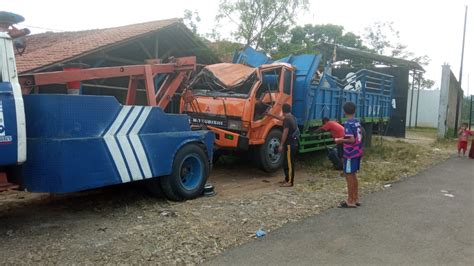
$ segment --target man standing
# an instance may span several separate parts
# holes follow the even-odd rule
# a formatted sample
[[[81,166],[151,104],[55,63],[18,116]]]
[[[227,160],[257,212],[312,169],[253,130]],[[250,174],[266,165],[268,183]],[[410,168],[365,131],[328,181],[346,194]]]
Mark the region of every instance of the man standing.
[[[283,187],[292,187],[294,184],[294,176],[295,168],[294,161],[298,148],[299,128],[298,130],[296,119],[291,113],[291,106],[288,104],[284,104],[282,107],[284,117],[283,118],[283,131],[282,135],[281,144],[277,150],[284,155],[283,168],[285,176],[285,181],[280,185]]]
[[[331,134],[333,139],[340,138],[344,138],[344,128],[342,125],[335,121],[330,121],[328,117],[324,117],[322,120],[323,126],[319,127],[315,132],[317,133],[323,131],[329,131]],[[337,152],[337,154],[340,160],[342,160],[343,154],[343,145],[342,143],[340,144],[336,144]]]
[[[362,131],[361,126],[358,120],[354,118],[356,110],[356,105],[351,102],[346,102],[343,107],[344,113],[348,120],[344,124],[345,134],[344,138],[339,138],[335,139],[336,143],[344,145],[344,156],[343,170],[346,177],[348,196],[347,200],[341,202],[338,207],[343,208],[355,208],[360,205],[358,197],[358,182],[356,174],[360,168],[361,158],[363,153],[362,144]]]

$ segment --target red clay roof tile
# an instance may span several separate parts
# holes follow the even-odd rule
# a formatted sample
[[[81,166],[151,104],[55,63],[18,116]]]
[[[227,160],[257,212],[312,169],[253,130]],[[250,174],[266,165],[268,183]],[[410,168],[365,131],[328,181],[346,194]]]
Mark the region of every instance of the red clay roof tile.
[[[174,19],[161,20],[112,28],[89,30],[73,32],[49,32],[27,36],[27,48],[22,56],[16,56],[17,69],[19,73],[23,73],[32,71],[41,67],[64,61],[119,42],[135,38],[147,33],[155,31],[180,22],[180,19],[172,18]]]

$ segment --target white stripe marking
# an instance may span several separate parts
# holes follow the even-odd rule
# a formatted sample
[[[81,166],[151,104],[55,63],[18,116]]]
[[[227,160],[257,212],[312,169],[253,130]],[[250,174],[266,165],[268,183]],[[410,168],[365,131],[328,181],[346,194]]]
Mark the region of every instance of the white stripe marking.
[[[134,180],[142,179],[144,175],[142,175],[136,159],[129,141],[128,142],[127,134],[143,108],[144,107],[134,107],[127,119],[120,130],[117,135],[118,142],[122,149],[129,168],[131,175],[131,179]]]
[[[26,125],[24,105],[20,84],[19,84],[16,66],[15,55],[11,45],[12,40],[3,33],[0,40],[0,54],[5,55],[0,58],[4,59],[0,62],[0,74],[3,78],[3,82],[10,82],[12,87],[13,96],[15,104],[15,110],[17,133],[17,162],[21,163],[25,162],[27,158],[26,141]]]
[[[120,127],[124,119],[131,109],[131,106],[124,106],[110,128],[104,135],[104,139],[109,150],[111,154],[116,167],[123,183],[131,181],[129,174],[126,167],[124,159],[121,153],[117,142],[114,136]]]
[[[149,178],[153,177],[151,169],[143,146],[138,135],[145,122],[149,115],[153,107],[146,106],[143,111],[136,123],[132,129],[129,137],[132,144],[136,153],[139,162],[144,174],[144,178]]]

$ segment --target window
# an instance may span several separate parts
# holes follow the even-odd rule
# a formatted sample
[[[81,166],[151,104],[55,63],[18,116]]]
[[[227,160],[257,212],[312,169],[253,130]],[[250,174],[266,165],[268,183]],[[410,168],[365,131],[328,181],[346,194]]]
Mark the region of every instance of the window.
[[[276,68],[278,69],[273,69],[265,71],[262,72],[262,84],[261,86],[265,88],[266,91],[274,92],[278,92],[279,90],[280,79],[282,70],[281,68]]]
[[[284,81],[284,88],[283,90],[285,94],[290,95],[291,95],[291,88],[292,76],[292,72],[290,70],[286,69],[285,68]]]

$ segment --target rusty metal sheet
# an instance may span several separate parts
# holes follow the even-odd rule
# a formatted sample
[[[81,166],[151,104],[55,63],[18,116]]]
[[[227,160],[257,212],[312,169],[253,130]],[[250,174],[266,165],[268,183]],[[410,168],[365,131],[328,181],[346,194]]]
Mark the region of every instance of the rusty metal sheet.
[[[232,87],[237,85],[248,79],[256,70],[255,68],[249,67],[241,64],[222,63],[206,66],[205,69],[212,73],[221,83],[227,87]]]

